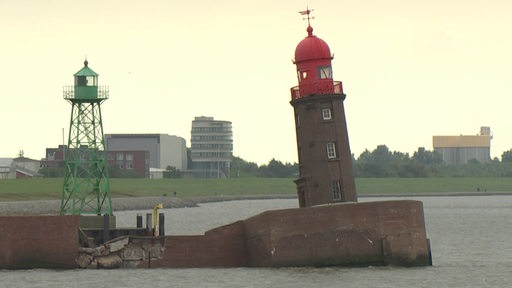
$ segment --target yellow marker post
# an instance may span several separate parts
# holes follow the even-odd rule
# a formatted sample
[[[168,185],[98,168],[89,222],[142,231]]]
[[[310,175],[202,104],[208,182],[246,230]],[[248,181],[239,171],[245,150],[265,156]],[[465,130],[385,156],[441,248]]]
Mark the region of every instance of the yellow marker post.
[[[158,236],[159,232],[159,222],[158,213],[158,209],[163,209],[163,205],[164,204],[160,203],[156,205],[155,205],[153,209],[153,224],[154,222],[153,230],[154,236]]]

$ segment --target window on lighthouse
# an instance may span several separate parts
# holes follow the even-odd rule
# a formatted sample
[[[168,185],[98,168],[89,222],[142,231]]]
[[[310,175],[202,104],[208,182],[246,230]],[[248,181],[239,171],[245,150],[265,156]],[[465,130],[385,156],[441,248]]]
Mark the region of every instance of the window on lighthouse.
[[[76,86],[97,86],[96,82],[97,78],[94,76],[76,76],[75,81]]]
[[[322,109],[322,116],[323,120],[328,120],[332,119],[331,110],[330,108],[326,108]]]
[[[334,201],[338,201],[341,200],[341,187],[339,179],[338,181],[333,181],[331,184],[331,188],[333,195],[333,199]]]
[[[76,79],[76,81],[75,85],[78,86],[85,86],[87,85],[87,81],[86,76],[78,76],[74,79]]]
[[[303,71],[297,70],[297,76],[299,84],[302,80],[303,80],[307,78],[308,74],[308,72],[307,71]]]
[[[94,76],[87,76],[87,86],[97,86],[97,78]]]
[[[335,159],[336,157],[336,146],[335,142],[328,142],[327,145],[326,149],[327,151],[327,155],[328,159]]]
[[[318,66],[319,74],[320,79],[332,79],[332,67],[330,66]]]

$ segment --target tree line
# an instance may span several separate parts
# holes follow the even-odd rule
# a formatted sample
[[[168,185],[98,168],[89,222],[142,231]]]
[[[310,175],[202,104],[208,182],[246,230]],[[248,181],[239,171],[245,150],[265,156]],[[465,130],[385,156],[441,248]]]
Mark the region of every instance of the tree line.
[[[491,159],[487,162],[481,163],[474,159],[470,160],[466,164],[454,165],[449,165],[443,162],[441,155],[434,151],[427,150],[423,147],[419,147],[411,156],[409,154],[396,151],[390,151],[386,145],[380,145],[372,151],[365,150],[353,163],[355,177],[512,177],[512,150],[506,151],[501,155],[501,160],[497,158]]]
[[[409,178],[426,177],[512,177],[512,149],[504,152],[501,156],[501,159],[495,158],[485,163],[481,163],[476,160],[470,160],[467,164],[455,165],[449,165],[443,162],[441,155],[437,152],[428,150],[423,147],[419,147],[412,155],[397,151],[392,151],[385,145],[378,145],[375,149],[371,151],[367,149],[360,154],[357,158],[352,155],[352,161],[354,176],[360,178],[371,178],[394,177]],[[238,157],[235,157],[231,166],[232,172],[232,177],[247,175],[261,177],[298,177],[298,163],[284,163],[275,159],[270,160],[268,164],[259,166],[255,163],[246,161]]]

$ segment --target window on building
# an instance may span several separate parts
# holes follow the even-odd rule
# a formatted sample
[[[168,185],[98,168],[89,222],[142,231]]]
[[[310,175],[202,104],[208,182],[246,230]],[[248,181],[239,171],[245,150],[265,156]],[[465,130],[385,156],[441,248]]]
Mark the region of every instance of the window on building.
[[[126,169],[133,169],[133,158],[134,158],[132,153],[126,153],[125,156],[126,159],[125,166]]]
[[[327,145],[327,156],[329,159],[333,159],[336,158],[336,147],[335,142],[328,142]]]
[[[341,188],[340,181],[333,181],[331,185],[331,188],[334,202],[335,201],[340,201],[341,199]]]
[[[328,120],[332,119],[331,110],[330,108],[326,108],[322,109],[322,116],[323,120]]]
[[[117,167],[120,169],[124,169],[124,153],[116,153],[116,157]]]
[[[320,66],[318,67],[319,73],[319,78],[322,79],[332,79],[332,70],[331,66]]]

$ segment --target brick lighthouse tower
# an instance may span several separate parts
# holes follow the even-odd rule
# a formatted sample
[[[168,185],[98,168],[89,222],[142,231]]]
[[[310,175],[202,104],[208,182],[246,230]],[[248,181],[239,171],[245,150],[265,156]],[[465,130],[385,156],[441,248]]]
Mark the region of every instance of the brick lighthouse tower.
[[[333,57],[326,42],[315,36],[309,22],[311,9],[300,13],[308,17],[307,37],[296,46],[294,63],[296,66],[299,85],[291,88],[291,104],[294,108],[299,165],[299,178],[295,180],[300,207],[305,207],[340,202],[356,202],[357,198],[352,166],[352,162],[343,102],[346,96],[343,91],[343,87],[341,81],[333,81],[331,61]]]

